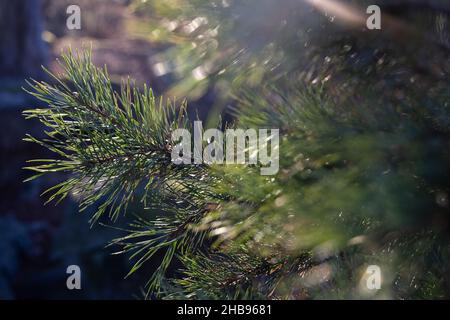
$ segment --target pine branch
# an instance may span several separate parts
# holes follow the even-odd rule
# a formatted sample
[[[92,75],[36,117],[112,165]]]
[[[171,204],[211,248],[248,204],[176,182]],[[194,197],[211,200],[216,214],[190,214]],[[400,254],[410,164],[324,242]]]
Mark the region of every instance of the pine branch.
[[[54,152],[61,159],[31,160],[32,166],[25,168],[38,173],[28,181],[45,174],[61,171],[70,175],[67,180],[45,191],[50,194],[49,201],[56,199],[60,201],[70,194],[81,196],[80,211],[95,205],[96,211],[91,222],[97,221],[106,211],[114,221],[139,195],[141,204],[163,211],[166,216],[152,221],[138,220],[124,237],[112,241],[112,245],[123,247],[121,251],[132,253],[130,259],[137,259],[129,274],[133,273],[160,250],[165,251],[164,259],[147,284],[148,292],[157,291],[174,256],[179,251],[192,250],[201,245],[207,231],[195,231],[190,228],[191,224],[199,222],[206,212],[203,204],[208,194],[205,188],[209,180],[204,166],[183,166],[171,164],[171,148],[176,142],[171,140],[172,129],[189,128],[184,102],[179,108],[173,101],[164,105],[161,97],[158,101],[152,91],[144,87],[144,92],[132,87],[131,81],[122,84],[120,93],[113,91],[106,69],[98,69],[92,64],[90,51],[75,55],[69,51],[63,58],[64,75],[48,74],[54,79],[54,84],[32,81],[30,93],[49,106],[45,108],[24,111],[27,119],[39,119],[47,128],[45,139],[37,139],[29,135],[26,140],[39,144]]]
[[[395,105],[379,99],[355,103],[330,98],[321,90],[308,90],[295,87],[241,93],[236,117],[241,128],[279,128],[282,133],[279,175],[271,177],[261,176],[255,166],[175,166],[170,161],[172,146],[171,133],[174,128],[189,128],[184,105],[177,107],[175,103],[156,99],[150,89],[136,90],[129,81],[123,84],[120,93],[114,91],[106,71],[93,66],[89,52],[75,56],[69,52],[64,58],[65,77],[52,75],[55,83],[33,82],[30,92],[48,106],[24,112],[28,118],[36,118],[46,126],[46,138],[40,139],[28,136],[27,140],[40,144],[56,154],[53,159],[34,160],[28,169],[36,173],[31,179],[50,173],[61,172],[69,174],[66,180],[48,190],[51,200],[62,200],[70,194],[81,195],[80,208],[96,207],[93,222],[107,212],[113,220],[137,200],[143,209],[159,211],[160,216],[152,219],[140,217],[121,238],[111,242],[136,260],[131,275],[158,252],[164,252],[162,261],[147,283],[147,293],[194,298],[288,298],[352,296],[357,292],[360,271],[367,263],[401,267],[394,287],[396,296],[430,295],[426,284],[431,283],[443,291],[446,278],[439,283],[440,269],[427,273],[429,262],[404,253],[419,252],[421,257],[437,254],[444,263],[435,264],[442,269],[450,256],[448,242],[430,221],[447,213],[448,121],[448,108],[432,109],[447,105],[448,89],[423,104],[421,100]],[[166,280],[165,275],[175,256],[185,265],[178,279]],[[418,290],[408,287],[410,274],[424,283]],[[409,230],[407,242],[401,236]]]
[[[51,190],[53,194],[49,199],[64,198],[72,191],[85,197],[81,205],[83,209],[93,204],[101,198],[110,195],[93,217],[96,221],[110,206],[111,217],[116,219],[120,211],[133,199],[133,194],[140,184],[145,184],[146,192],[155,192],[154,187],[163,187],[166,180],[176,178],[178,174],[183,174],[183,168],[172,165],[170,156],[171,148],[171,130],[175,127],[187,126],[186,114],[184,104],[178,109],[172,101],[163,106],[161,97],[158,102],[150,89],[145,88],[143,93],[132,87],[130,81],[122,85],[121,93],[114,92],[106,70],[97,68],[92,65],[90,53],[88,52],[75,56],[70,52],[63,56],[65,76],[70,82],[64,84],[60,78],[50,73],[55,82],[54,86],[44,82],[33,82],[29,92],[43,102],[49,104],[49,108],[24,111],[27,118],[37,118],[50,130],[46,132],[48,138],[39,140],[30,136],[26,140],[40,144],[57,153],[62,159],[41,161],[33,160],[34,165],[26,168],[40,174],[58,171],[74,173],[71,179]]]

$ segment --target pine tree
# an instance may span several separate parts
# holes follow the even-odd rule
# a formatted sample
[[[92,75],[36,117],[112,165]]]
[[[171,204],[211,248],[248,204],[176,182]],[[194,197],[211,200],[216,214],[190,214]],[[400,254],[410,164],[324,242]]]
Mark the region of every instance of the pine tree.
[[[124,82],[119,93],[113,90],[107,71],[93,66],[89,52],[78,54],[67,53],[63,57],[64,75],[52,75],[53,83],[32,82],[30,92],[48,106],[25,112],[27,118],[38,118],[46,127],[47,139],[26,138],[55,152],[55,159],[35,160],[29,168],[37,173],[32,179],[51,172],[69,172],[71,177],[50,190],[50,200],[60,201],[70,194],[78,195],[81,211],[91,206],[96,209],[92,222],[107,214],[113,221],[136,204],[160,215],[156,218],[140,215],[124,237],[111,242],[136,260],[132,274],[159,251],[165,253],[160,265],[147,284],[147,293],[163,298],[290,299],[319,298],[448,298],[450,249],[448,239],[450,176],[448,165],[450,158],[449,70],[444,23],[449,18],[445,11],[432,7],[429,15],[408,13],[417,28],[408,31],[412,42],[397,44],[359,30],[334,28],[333,21],[321,20],[332,36],[323,43],[322,34],[298,34],[298,28],[288,27],[285,39],[262,44],[272,58],[258,73],[254,64],[267,58],[266,51],[242,56],[242,49],[231,52],[236,64],[217,57],[217,73],[206,78],[214,86],[226,81],[233,82],[233,123],[223,124],[218,120],[210,122],[219,127],[232,126],[243,128],[280,128],[280,170],[276,176],[262,176],[257,165],[176,165],[171,162],[171,152],[176,143],[170,134],[177,128],[193,129],[191,119],[187,118],[186,103],[157,98],[150,89],[137,90],[131,81]],[[254,1],[223,4],[223,9],[206,2],[192,0],[182,18],[187,19],[195,7],[207,17],[200,32],[211,32],[217,22],[254,7]],[[364,285],[368,265],[379,265],[384,282],[380,291],[371,291]],[[225,29],[217,41],[231,48],[242,48],[246,42]],[[176,259],[183,265],[175,277],[166,278],[166,271]],[[288,16],[299,14],[293,2],[286,0],[283,9]],[[436,37],[424,37],[424,31],[437,22]],[[305,37],[309,39],[310,47],[294,58]],[[273,8],[267,0],[257,8]],[[416,41],[428,45],[420,49]],[[272,30],[277,40],[280,33]],[[237,23],[228,27],[242,27]]]

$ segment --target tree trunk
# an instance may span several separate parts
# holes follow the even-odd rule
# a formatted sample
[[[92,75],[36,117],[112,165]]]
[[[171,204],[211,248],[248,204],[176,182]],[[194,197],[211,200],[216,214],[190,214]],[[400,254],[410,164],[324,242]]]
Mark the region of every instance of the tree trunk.
[[[45,64],[47,57],[47,53],[46,46],[41,37],[43,29],[42,25],[41,6],[40,0],[10,0],[8,1],[0,1],[0,76],[5,77],[20,78],[37,77],[41,76],[41,65]]]

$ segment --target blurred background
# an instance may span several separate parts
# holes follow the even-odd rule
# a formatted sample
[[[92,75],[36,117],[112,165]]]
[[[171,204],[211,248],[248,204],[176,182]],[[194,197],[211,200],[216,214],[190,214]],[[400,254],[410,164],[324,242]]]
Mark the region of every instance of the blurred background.
[[[79,215],[76,202],[66,201],[56,206],[52,204],[45,205],[41,193],[63,178],[56,175],[22,183],[30,174],[22,169],[29,159],[49,157],[42,148],[21,141],[27,132],[40,138],[43,129],[39,123],[23,120],[22,111],[39,105],[21,89],[26,86],[25,79],[48,80],[40,65],[58,73],[60,68],[56,59],[65,48],[92,47],[94,63],[101,67],[106,64],[115,86],[119,86],[122,78],[132,77],[138,86],[148,83],[158,95],[189,98],[189,111],[205,119],[227,111],[234,105],[233,92],[239,87],[256,88],[274,84],[281,87],[299,83],[315,86],[325,85],[343,101],[357,92],[364,96],[364,88],[369,86],[383,93],[383,98],[394,103],[407,103],[409,99],[422,99],[425,103],[449,88],[449,4],[443,1],[344,1],[349,6],[339,7],[331,5],[332,1],[268,0],[166,0],[69,0],[0,0],[0,155],[0,299],[33,298],[133,299],[142,296],[140,289],[149,273],[144,270],[124,281],[131,264],[125,255],[111,255],[113,249],[105,247],[109,240],[121,234],[118,230],[97,225],[91,228],[89,211]],[[360,25],[365,25],[365,13],[354,8],[365,8],[373,2],[377,2],[392,19],[387,19],[383,33],[370,33]],[[79,265],[83,271],[82,290],[66,290],[66,267],[73,264]],[[81,8],[81,30],[69,30],[66,23],[70,15],[66,11],[70,4]],[[448,125],[448,117],[439,118],[438,109],[434,114],[442,125]]]

